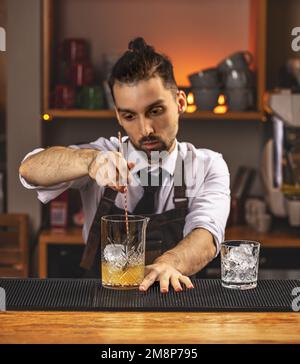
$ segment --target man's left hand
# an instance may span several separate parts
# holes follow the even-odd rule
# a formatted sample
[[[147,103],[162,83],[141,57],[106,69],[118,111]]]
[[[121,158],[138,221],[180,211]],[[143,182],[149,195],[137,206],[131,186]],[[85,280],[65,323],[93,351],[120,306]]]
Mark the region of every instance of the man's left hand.
[[[181,283],[182,283],[189,289],[195,288],[194,287],[189,277],[185,276],[182,274],[170,264],[163,262],[158,262],[153,264],[146,266],[145,277],[139,288],[140,291],[145,291],[156,281],[160,281],[160,289],[161,293],[167,293],[169,290],[169,286],[170,282],[176,292],[179,292],[183,290]]]

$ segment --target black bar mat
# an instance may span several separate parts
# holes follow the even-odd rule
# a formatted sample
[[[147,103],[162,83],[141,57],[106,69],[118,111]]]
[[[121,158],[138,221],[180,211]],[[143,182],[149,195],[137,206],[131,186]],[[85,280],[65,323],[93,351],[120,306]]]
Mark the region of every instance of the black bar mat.
[[[175,311],[213,312],[222,311],[269,312],[292,312],[292,302],[295,298],[292,293],[293,289],[300,286],[300,280],[260,280],[256,289],[242,291],[222,288],[220,280],[210,279],[192,279],[195,288],[191,290],[186,289],[178,294],[171,288],[168,294],[160,294],[158,282],[145,293],[135,290],[124,291],[102,288],[98,279],[0,279],[0,287],[4,288],[6,293],[7,310],[24,311]]]

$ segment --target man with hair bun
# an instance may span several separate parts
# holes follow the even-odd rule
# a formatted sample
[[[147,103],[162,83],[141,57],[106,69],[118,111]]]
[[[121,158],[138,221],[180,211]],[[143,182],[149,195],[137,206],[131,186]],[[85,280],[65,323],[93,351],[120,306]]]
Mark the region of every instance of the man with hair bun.
[[[127,192],[129,213],[150,216],[150,222],[147,229],[146,253],[152,249],[156,253],[147,264],[145,277],[140,286],[140,291],[146,291],[155,281],[159,282],[161,292],[168,292],[170,287],[179,292],[184,288],[193,289],[191,278],[201,270],[218,255],[223,238],[230,207],[229,171],[226,163],[220,153],[207,149],[197,148],[190,143],[178,141],[176,137],[178,132],[180,115],[185,111],[187,104],[185,93],[177,87],[171,62],[168,57],[155,51],[141,36],[129,42],[128,49],[115,64],[109,78],[109,84],[115,105],[116,116],[119,124],[126,134],[122,139],[124,153],[120,153],[120,144],[116,135],[109,138],[100,137],[96,140],[87,144],[73,145],[68,147],[56,146],[45,149],[39,148],[26,155],[19,168],[21,182],[25,187],[36,190],[40,201],[47,203],[69,188],[75,188],[80,191],[85,219],[82,235],[87,245],[80,265],[92,276],[99,277],[99,245],[100,237],[89,233],[105,214],[124,214],[123,201],[123,193]],[[153,176],[159,177],[159,185],[152,186]],[[143,175],[148,183],[143,183]],[[97,245],[98,251],[91,249]]]

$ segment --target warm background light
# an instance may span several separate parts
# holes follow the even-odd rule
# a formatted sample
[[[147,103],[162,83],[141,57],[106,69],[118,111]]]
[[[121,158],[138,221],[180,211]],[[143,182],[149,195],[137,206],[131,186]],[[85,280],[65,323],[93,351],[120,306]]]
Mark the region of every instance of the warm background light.
[[[225,103],[225,97],[222,93],[220,96],[219,94],[218,101],[219,106],[220,105],[224,105]]]
[[[226,104],[225,106],[225,96],[222,94],[220,94],[218,98],[218,105],[214,108],[213,112],[217,114],[222,114],[226,113],[228,109],[227,106]]]
[[[196,111],[198,106],[194,105],[194,96],[192,92],[189,92],[187,96],[187,105],[186,112],[188,113],[192,113]]]
[[[192,113],[196,111],[197,110],[197,106],[195,105],[188,105],[186,111],[188,113]]]
[[[92,58],[94,64],[100,68],[103,60],[103,53],[108,52],[114,54],[126,51],[129,40],[138,36],[143,36],[148,43],[154,45],[156,49],[168,55],[173,61],[176,79],[179,86],[189,86],[187,75],[205,68],[214,66],[222,59],[233,52],[250,48],[249,39],[251,33],[249,29],[249,18],[250,0],[208,0],[164,1],[154,0],[103,1],[87,0],[83,1],[65,0],[57,3],[60,9],[59,21],[54,26],[59,41],[67,37],[84,37],[90,41]],[[120,31],[116,37],[116,26]],[[88,11],[92,8],[93,12]]]
[[[46,113],[42,115],[43,120],[46,121],[50,121],[51,120],[51,116],[48,114]]]
[[[192,92],[189,92],[187,96],[187,103],[190,105],[194,104],[194,96]]]

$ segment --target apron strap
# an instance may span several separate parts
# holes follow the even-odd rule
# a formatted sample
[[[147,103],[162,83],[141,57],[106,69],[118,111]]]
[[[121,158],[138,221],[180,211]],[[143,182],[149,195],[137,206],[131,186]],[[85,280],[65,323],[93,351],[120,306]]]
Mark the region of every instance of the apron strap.
[[[92,268],[96,254],[98,248],[100,243],[100,239],[101,217],[110,213],[112,207],[115,203],[115,199],[118,192],[108,187],[106,187],[103,195],[100,201],[90,229],[87,241],[81,261],[80,267],[88,270]]]
[[[186,196],[185,171],[184,173],[184,163],[180,155],[179,151],[178,149],[178,154],[176,162],[175,172],[174,185],[174,194],[173,201],[176,209],[186,208],[187,210],[188,206],[188,199]],[[176,171],[182,171],[181,176],[176,175]]]

